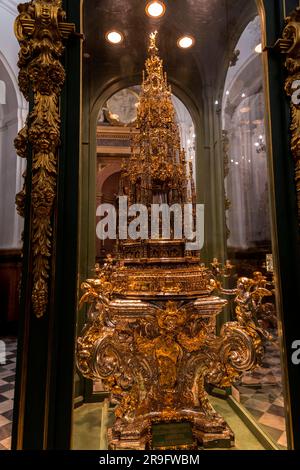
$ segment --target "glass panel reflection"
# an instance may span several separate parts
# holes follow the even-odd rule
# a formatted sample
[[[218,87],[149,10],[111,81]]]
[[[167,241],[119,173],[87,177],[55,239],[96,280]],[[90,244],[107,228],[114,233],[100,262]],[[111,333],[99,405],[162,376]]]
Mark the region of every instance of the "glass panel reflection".
[[[237,63],[229,68],[226,79],[222,110],[223,128],[223,137],[227,170],[225,183],[227,200],[228,256],[234,262],[237,277],[246,276],[254,279],[260,289],[266,289],[270,293],[262,298],[258,319],[263,328],[267,330],[272,338],[267,344],[262,367],[250,373],[246,373],[233,389],[234,398],[240,402],[275,443],[283,447],[287,446],[280,345],[274,287],[268,180],[268,165],[264,118],[263,73],[261,55],[261,37],[260,20],[258,16],[246,27],[235,49],[239,51]]]
[[[257,16],[256,2],[247,0],[229,1],[187,2],[189,8],[184,12],[181,7],[162,18],[158,36],[160,52],[173,89],[172,101],[176,112],[176,122],[191,174],[197,182],[198,202],[205,205],[205,245],[196,261],[203,270],[209,269],[225,289],[222,293],[219,284],[206,283],[216,295],[223,295],[222,306],[228,305],[208,327],[206,333],[214,337],[228,320],[251,335],[251,314],[259,313],[254,330],[260,329],[263,336],[269,338],[262,366],[250,373],[244,373],[232,389],[233,399],[228,398],[230,381],[217,382],[218,368],[211,357],[208,371],[202,382],[190,386],[193,396],[198,395],[198,411],[205,401],[207,417],[213,408],[229,423],[235,437],[228,443],[238,449],[263,449],[264,445],[249,428],[245,417],[248,413],[277,446],[286,446],[281,350],[273,279],[271,213],[268,182],[268,160],[264,119],[264,101],[260,20]],[[136,125],[141,79],[149,33],[155,29],[142,10],[132,8],[131,15],[125,15],[117,26],[125,35],[119,46],[109,44],[105,39],[105,32],[111,28],[110,20],[115,2],[91,0],[95,7],[95,19],[86,13],[84,23],[86,39],[84,46],[83,120],[83,143],[82,226],[82,244],[80,281],[91,280],[104,266],[109,267],[106,256],[118,254],[118,240],[100,240],[95,234],[101,217],[95,211],[102,203],[117,206],[117,198],[127,186],[121,178],[123,163],[131,161],[133,133],[138,133]],[[106,448],[111,427],[119,411],[114,407],[119,386],[106,380],[105,375],[89,373],[90,362],[96,367],[107,358],[103,352],[90,355],[89,368],[84,369],[84,356],[89,349],[83,341],[80,346],[82,376],[78,372],[75,379],[76,408],[74,419],[74,448]],[[180,49],[174,39],[174,24],[180,37],[196,17],[198,22],[192,32],[195,42],[189,51]],[[85,320],[103,321],[100,301],[97,309],[88,311],[82,308],[79,314],[78,330],[80,343]],[[150,187],[142,183],[145,172],[131,184],[131,193],[146,194]],[[167,191],[160,192],[156,182],[153,187],[152,202],[166,200]],[[215,374],[216,381],[211,384],[220,386],[222,399],[215,397],[208,381]],[[161,334],[160,328],[152,330],[148,326],[139,335],[151,335],[151,341]],[[193,289],[174,286],[173,295],[189,296]],[[90,337],[93,347],[101,342],[102,326]],[[200,332],[183,321],[180,327],[193,337]],[[177,356],[174,352],[173,380],[186,386],[186,381],[176,379]],[[124,342],[127,348],[133,335],[124,328]],[[255,308],[237,310],[244,302],[255,302]],[[230,361],[226,355],[224,363],[219,362],[221,376]],[[142,152],[136,152],[133,167],[139,167]],[[204,357],[209,356],[210,344],[204,351],[200,369],[204,369]],[[131,282],[129,292],[139,292],[137,282]],[[241,314],[250,318],[244,330]],[[122,332],[122,320],[111,324]],[[233,405],[234,400],[240,402],[239,413]],[[121,0],[124,10],[128,12],[128,2]],[[158,272],[157,283],[167,277]],[[234,359],[243,361],[241,349]],[[112,357],[109,365],[113,370],[116,358]],[[131,263],[144,258],[139,255],[132,258]],[[197,342],[192,348],[192,353],[199,350]],[[155,255],[154,259],[161,261],[166,257]],[[156,303],[153,296],[148,311]],[[134,275],[145,267],[134,268]],[[138,394],[146,392],[143,384]],[[206,402],[206,388],[211,394]],[[169,276],[172,284],[175,271]],[[241,443],[240,435],[248,437]],[[167,145],[172,146],[172,134]],[[238,280],[247,276],[247,282]],[[103,381],[93,379],[104,376]],[[113,390],[110,401],[109,388]],[[198,35],[200,22],[203,27]],[[235,290],[239,281],[239,292]]]

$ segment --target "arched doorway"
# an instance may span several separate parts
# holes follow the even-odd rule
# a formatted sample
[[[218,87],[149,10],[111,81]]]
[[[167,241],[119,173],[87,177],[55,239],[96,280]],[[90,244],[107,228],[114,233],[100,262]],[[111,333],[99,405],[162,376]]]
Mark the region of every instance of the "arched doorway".
[[[3,229],[0,235],[0,244],[1,248],[20,247],[21,240],[19,235],[21,235],[16,215],[15,204],[15,196],[18,188],[17,175],[17,164],[18,164],[13,142],[18,130],[18,106],[17,97],[13,83],[3,63],[0,58],[0,75],[2,83],[2,101],[0,105],[1,140],[0,144],[1,156],[0,162],[1,166],[1,190],[0,197],[1,201],[0,208],[0,216],[3,223]]]
[[[18,296],[15,296],[19,286],[21,266],[21,237],[23,226],[23,219],[16,213],[15,200],[16,194],[21,190],[22,184],[22,174],[25,168],[25,162],[17,158],[14,146],[14,140],[18,131],[21,121],[20,104],[18,98],[21,94],[16,92],[16,83],[12,80],[13,74],[5,58],[0,51],[0,162],[0,217],[1,221],[0,242],[0,307],[1,311],[0,320],[0,327],[3,335],[6,333],[16,334],[17,330],[18,312]]]

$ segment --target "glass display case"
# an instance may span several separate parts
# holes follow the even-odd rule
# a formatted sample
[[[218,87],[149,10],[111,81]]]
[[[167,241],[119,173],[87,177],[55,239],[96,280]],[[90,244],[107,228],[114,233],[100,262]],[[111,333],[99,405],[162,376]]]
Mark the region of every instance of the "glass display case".
[[[297,1],[231,0],[215,1],[65,0],[36,0],[20,6],[15,31],[20,47],[20,88],[30,105],[30,115],[15,142],[18,155],[26,159],[27,167],[23,189],[17,196],[18,211],[25,218],[20,320],[12,438],[12,449],[178,450],[221,449],[252,450],[300,449],[299,370],[295,354],[300,328],[295,306],[300,304],[299,237],[299,59],[300,15]]]
[[[162,158],[162,147],[157,154],[153,142],[157,131],[163,140],[164,113],[169,112],[170,140],[164,141],[169,150],[173,140],[179,139],[177,151],[183,150],[183,171],[190,180],[186,198],[180,203],[201,204],[204,208],[204,244],[196,253],[182,255],[198,259],[198,264],[207,274],[206,282],[215,285],[220,304],[210,328],[217,343],[231,325],[248,326],[251,339],[254,330],[260,334],[262,351],[255,353],[259,358],[229,379],[210,381],[208,377],[213,370],[213,360],[203,378],[203,391],[215,413],[229,415],[228,440],[224,434],[209,442],[193,428],[193,437],[188,445],[241,446],[239,435],[246,431],[250,438],[246,448],[287,448],[285,386],[282,352],[281,312],[277,300],[280,296],[273,267],[273,254],[277,248],[272,227],[274,220],[270,182],[272,166],[267,134],[263,60],[263,37],[260,17],[255,0],[207,4],[188,3],[183,15],[182,6],[169,7],[159,20],[146,15],[144,8],[126,5],[127,14],[112,25],[113,2],[95,3],[95,18],[84,6],[83,83],[83,172],[88,179],[83,180],[82,212],[89,208],[82,236],[81,273],[83,302],[78,311],[78,327],[76,387],[76,408],[74,412],[74,448],[123,448],[124,442],[115,438],[117,422],[122,420],[128,388],[147,385],[127,385],[119,396],[115,389],[122,387],[113,370],[121,368],[119,354],[128,354],[128,362],[132,361],[130,353],[137,347],[133,341],[130,351],[112,344],[109,350],[101,349],[103,332],[98,323],[103,315],[100,284],[115,278],[122,282],[113,269],[125,269],[133,263],[121,239],[106,236],[100,241],[97,229],[111,205],[117,210],[118,197],[126,195],[132,204],[148,200],[144,194],[150,183],[132,175],[141,167],[152,175],[152,160]],[[151,264],[154,255],[147,251],[146,236],[139,241],[143,254],[135,248],[134,257],[139,259],[139,269],[147,273],[146,257]],[[125,414],[130,430],[142,403],[129,394],[127,400],[133,400],[131,414]],[[170,83],[172,91],[169,111],[162,111]],[[154,186],[163,187],[158,175],[151,181],[151,194],[155,194]],[[128,285],[119,299],[135,297]],[[161,277],[178,275],[174,264],[174,270],[160,271]],[[189,47],[180,47],[185,31],[191,32],[182,42],[190,40]],[[193,299],[191,286],[184,301],[181,297],[181,305]],[[156,43],[152,47],[148,36],[157,30]],[[162,296],[152,294],[151,302],[162,304]],[[150,64],[153,57],[161,62],[156,71]],[[150,441],[143,441],[142,446],[151,446],[157,437],[151,435]],[[170,201],[166,195],[157,200],[153,197],[152,203]],[[177,443],[178,436],[170,424],[169,432]],[[179,363],[175,362],[175,375],[179,381]],[[243,362],[241,350],[231,351]],[[254,315],[252,327],[244,315]],[[133,448],[137,445],[137,440],[128,438]],[[89,429],[89,442],[86,441],[84,429]],[[155,121],[153,117],[157,110],[161,121]],[[177,336],[176,346],[185,351]],[[107,355],[114,365],[104,364]],[[133,183],[124,182],[125,172]],[[96,20],[97,14],[102,20],[100,28]],[[121,263],[121,268],[113,268],[114,262]],[[176,160],[169,158],[169,164],[176,165]],[[202,436],[195,445],[197,432]],[[129,185],[133,185],[129,192],[123,191]],[[156,426],[165,425],[161,418]],[[208,301],[214,303],[216,298],[208,297]],[[144,296],[148,287],[143,283]],[[136,192],[141,180],[141,192]],[[169,440],[165,448],[172,448]],[[139,282],[135,276],[130,282]],[[88,308],[83,305],[87,297]],[[173,179],[169,187],[176,185]],[[133,328],[130,322],[126,328]]]

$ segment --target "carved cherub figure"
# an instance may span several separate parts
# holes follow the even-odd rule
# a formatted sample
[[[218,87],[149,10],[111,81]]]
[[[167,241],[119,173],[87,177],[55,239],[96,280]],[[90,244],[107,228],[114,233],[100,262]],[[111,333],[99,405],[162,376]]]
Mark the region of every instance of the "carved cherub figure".
[[[263,328],[261,326],[258,320],[258,316],[261,306],[263,298],[271,295],[273,293],[263,287],[258,287],[257,281],[244,277],[238,279],[237,288],[237,295],[235,299],[236,305],[236,315],[238,323],[242,326],[255,330],[265,337],[266,339],[271,340],[272,336]],[[263,282],[265,281],[259,277],[259,282]]]

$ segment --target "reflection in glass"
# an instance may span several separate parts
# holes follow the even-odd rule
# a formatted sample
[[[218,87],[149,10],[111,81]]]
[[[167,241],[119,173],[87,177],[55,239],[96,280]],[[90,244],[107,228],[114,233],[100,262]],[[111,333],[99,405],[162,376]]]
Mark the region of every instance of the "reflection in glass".
[[[226,142],[226,159],[227,169],[225,183],[227,200],[228,255],[235,265],[237,277],[246,276],[253,278],[258,284],[260,288],[269,290],[274,295],[265,297],[261,304],[259,320],[263,328],[267,329],[273,339],[268,342],[262,367],[251,373],[245,374],[233,389],[233,395],[247,410],[273,441],[280,446],[287,447],[280,349],[280,343],[275,298],[271,236],[269,199],[267,154],[264,117],[263,73],[260,50],[256,46],[261,43],[260,19],[256,17],[245,29],[235,49],[240,52],[239,58],[235,65],[229,68],[226,80],[222,111],[223,127],[223,137]]]

